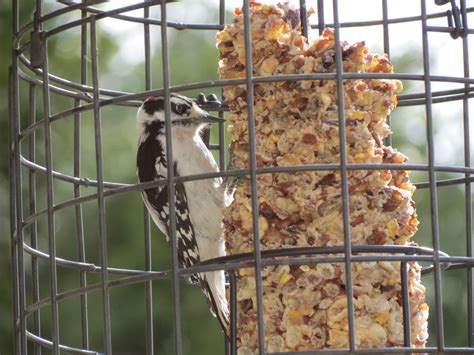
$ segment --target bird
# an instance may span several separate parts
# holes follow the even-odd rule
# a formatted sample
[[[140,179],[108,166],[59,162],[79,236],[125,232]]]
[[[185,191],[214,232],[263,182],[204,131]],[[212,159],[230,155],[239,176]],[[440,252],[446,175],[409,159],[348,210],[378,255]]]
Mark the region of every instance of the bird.
[[[173,163],[169,164],[167,160],[165,110],[165,98],[161,96],[149,96],[137,111],[137,125],[139,137],[137,155],[137,174],[140,182],[166,180],[168,176],[168,169],[173,168],[175,177],[218,172],[219,168],[212,154],[203,142],[201,134],[203,129],[213,122],[224,122],[223,118],[213,116],[199,107],[195,101],[184,96],[172,93],[169,97],[172,153]],[[200,262],[225,255],[225,245],[222,220],[224,208],[230,204],[232,198],[221,177],[175,183],[175,210],[177,255],[181,267],[188,268]],[[199,284],[207,300],[212,314],[217,317],[225,334],[229,333],[229,308],[226,296],[225,275],[223,270],[199,273],[190,277],[191,281]],[[142,195],[144,203],[153,221],[169,242],[169,203],[168,184],[163,184],[155,187],[144,189]]]

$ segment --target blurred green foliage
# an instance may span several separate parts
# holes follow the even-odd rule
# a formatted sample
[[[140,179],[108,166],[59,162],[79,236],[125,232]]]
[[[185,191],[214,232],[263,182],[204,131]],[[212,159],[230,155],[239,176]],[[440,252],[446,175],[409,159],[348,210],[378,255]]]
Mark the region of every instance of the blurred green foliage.
[[[0,74],[0,192],[0,289],[5,291],[0,293],[0,354],[12,353],[12,321],[11,317],[12,297],[10,273],[8,174],[7,66],[10,55],[10,12],[6,0],[0,0],[0,51],[3,59]],[[109,267],[144,269],[144,243],[143,208],[139,193],[129,193],[106,198],[106,208]],[[143,45],[134,43],[124,31],[114,33],[113,26],[120,26],[120,22],[111,20],[111,26],[98,27],[100,86],[110,89],[136,92],[145,90]],[[108,106],[101,109],[104,165],[105,180],[109,181],[135,183],[135,153],[137,136],[135,132],[135,108]],[[169,30],[170,44],[171,79],[173,85],[216,79],[218,54],[215,48],[213,31],[183,31]],[[110,289],[114,354],[140,354],[145,352],[145,307],[144,284],[133,284]],[[223,354],[223,340],[217,321],[210,314],[199,288],[181,282],[181,298],[184,354]],[[465,255],[465,212],[464,187],[442,187],[438,191],[441,249],[452,255]],[[463,346],[467,343],[466,271],[460,270],[443,273],[443,295],[446,339],[448,346]],[[399,108],[392,116],[395,146],[412,158],[411,163],[426,163],[426,142],[424,138],[424,113],[422,108]],[[80,33],[78,29],[73,29],[52,37],[49,43],[50,69],[52,73],[76,82],[80,81]],[[153,281],[153,323],[156,354],[171,354],[173,348],[171,283],[167,281]],[[73,119],[69,117],[52,124],[54,170],[68,174],[73,174]],[[56,213],[57,256],[74,260],[78,258],[74,208],[69,208]],[[60,301],[60,342],[81,348],[81,323],[79,298]],[[81,117],[81,176],[96,179],[93,115],[87,111]],[[100,264],[97,210],[97,201],[91,201],[82,205],[87,262]],[[90,348],[102,349],[101,297],[99,292],[93,292],[88,296],[89,312]],[[421,226],[416,240],[420,245],[431,246],[431,222],[428,189],[421,189],[415,194]],[[170,266],[168,244],[152,225],[153,270],[167,270]],[[160,38],[159,28],[152,27],[153,57],[153,88],[160,88],[162,84]],[[58,267],[58,283],[60,292],[80,286],[77,271]],[[420,72],[421,63],[412,60],[408,53],[397,53],[393,60],[397,70],[403,72]],[[67,183],[54,181],[55,204],[73,198],[73,186]],[[40,261],[40,298],[49,297],[49,269],[46,261]],[[46,208],[45,177],[37,173],[37,210]],[[73,100],[52,94],[51,101],[53,114],[71,108]],[[28,86],[22,82],[20,89],[21,99],[22,127],[27,126],[28,108]],[[46,221],[44,217],[38,221],[39,248],[48,251]],[[44,306],[40,312],[43,337],[50,337],[50,309]],[[44,164],[44,138],[41,130],[37,133],[36,151],[38,164]],[[22,23],[31,19],[33,2],[20,2]],[[434,310],[434,288],[432,275],[424,278],[430,306]],[[31,303],[31,260],[25,253],[26,259],[28,305]],[[430,344],[436,344],[436,313],[430,312]],[[28,171],[23,169],[25,215],[29,214],[27,185]],[[37,118],[42,119],[41,88],[37,88]],[[217,9],[205,9],[208,22],[217,22]],[[126,32],[142,34],[143,26],[138,24],[129,28]],[[88,275],[88,284],[101,282],[98,274]],[[426,174],[414,172],[414,181],[427,181]],[[169,7],[170,16],[183,9],[174,4]],[[435,124],[437,137],[442,135],[445,126]],[[93,194],[95,189],[82,187],[81,195]],[[88,57],[88,84],[91,84],[90,61]],[[26,139],[22,145],[24,155],[28,150],[28,143]],[[30,229],[25,230],[25,240],[29,243]],[[462,157],[462,146],[457,147],[457,157]],[[414,134],[408,130],[416,130],[418,139],[409,139]],[[208,89],[206,93],[219,93],[219,89]],[[194,96],[200,91],[189,91],[184,94]],[[449,178],[448,174],[438,174],[438,178]],[[410,92],[410,83],[405,83],[406,91]],[[453,113],[456,120],[460,120],[459,114]],[[435,117],[443,111],[435,110]],[[59,24],[53,21],[49,25]]]

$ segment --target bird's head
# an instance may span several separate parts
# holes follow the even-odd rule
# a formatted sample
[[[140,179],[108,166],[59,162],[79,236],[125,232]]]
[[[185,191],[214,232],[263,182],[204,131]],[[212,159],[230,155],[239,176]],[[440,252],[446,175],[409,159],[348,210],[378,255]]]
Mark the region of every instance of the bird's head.
[[[184,96],[174,94],[170,94],[171,122],[172,127],[185,127],[196,130],[208,123],[217,122],[222,122],[225,120],[219,117],[213,116],[199,107],[194,101]],[[154,123],[161,123],[164,128],[165,120],[165,98],[162,96],[150,96],[144,101],[137,114],[137,122],[140,127],[143,128]]]

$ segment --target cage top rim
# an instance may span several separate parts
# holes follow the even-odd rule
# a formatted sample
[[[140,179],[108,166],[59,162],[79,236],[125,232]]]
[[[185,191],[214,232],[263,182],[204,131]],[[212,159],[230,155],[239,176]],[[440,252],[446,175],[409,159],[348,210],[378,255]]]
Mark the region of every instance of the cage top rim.
[[[13,46],[18,49],[27,47],[31,44],[28,40],[20,47],[19,45],[24,35],[31,29],[36,30],[40,24],[43,24],[50,20],[75,11],[87,11],[90,15],[80,19],[71,21],[59,26],[45,32],[46,37],[65,31],[72,28],[81,26],[90,22],[92,17],[98,20],[107,18],[111,18],[148,25],[162,26],[162,21],[149,18],[131,16],[122,14],[122,13],[140,9],[149,8],[161,3],[156,0],[152,1],[146,0],[142,2],[105,11],[90,6],[108,2],[108,0],[90,0],[83,3],[72,3],[68,5],[68,1],[58,1],[66,6],[36,18],[22,26],[17,33],[13,33]],[[424,18],[421,14],[415,16],[411,16],[377,20],[342,22],[338,24],[338,28],[365,27],[387,25],[420,21]],[[208,24],[179,22],[167,21],[165,26],[178,30],[192,29],[197,30],[222,30],[227,24]],[[439,18],[446,16],[446,11],[442,11],[432,13],[427,15],[427,20]],[[474,7],[466,7],[466,13],[470,13],[474,12]],[[325,23],[325,27],[334,27],[334,23]],[[318,29],[318,24],[309,26],[314,30]]]

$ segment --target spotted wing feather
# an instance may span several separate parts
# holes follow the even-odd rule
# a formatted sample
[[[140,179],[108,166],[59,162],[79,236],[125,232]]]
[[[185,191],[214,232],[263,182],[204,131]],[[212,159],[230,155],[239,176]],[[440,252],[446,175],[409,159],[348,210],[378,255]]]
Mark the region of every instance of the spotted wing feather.
[[[185,267],[190,267],[199,261],[198,247],[195,240],[194,231],[187,206],[187,198],[184,186],[181,182],[175,185],[175,200],[176,234],[179,263]],[[138,177],[140,182],[155,181],[162,181],[167,179],[167,172],[168,166],[164,150],[159,142],[150,135],[139,146],[137,157],[137,161]],[[143,198],[149,212],[155,223],[169,242],[169,212],[168,185],[164,184],[143,191]],[[194,274],[190,281],[194,282],[198,281]],[[177,176],[176,165],[174,166],[175,176]]]

